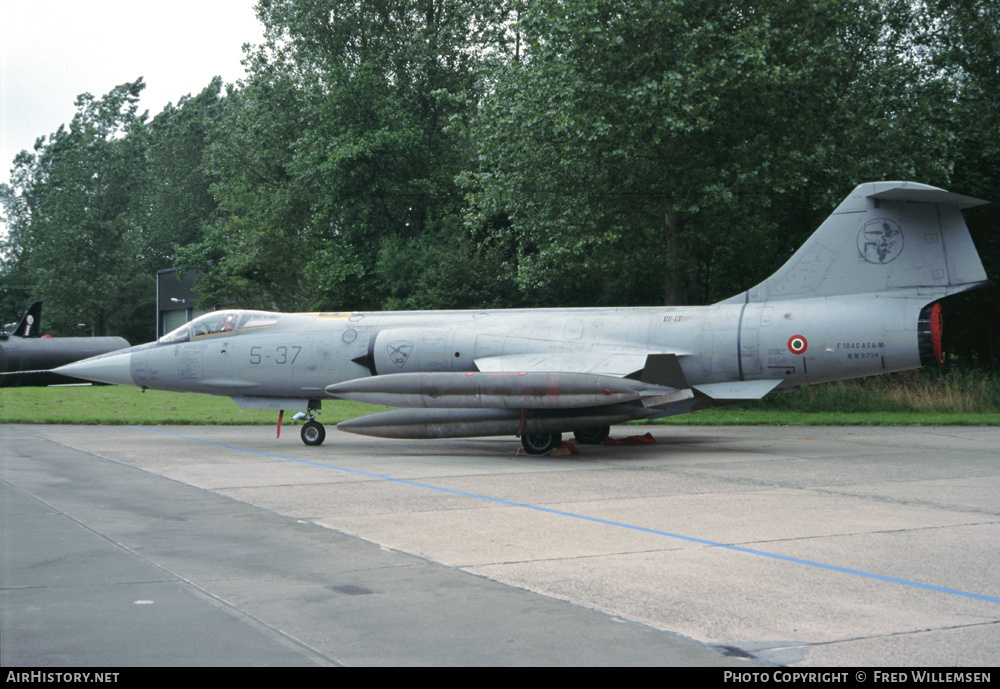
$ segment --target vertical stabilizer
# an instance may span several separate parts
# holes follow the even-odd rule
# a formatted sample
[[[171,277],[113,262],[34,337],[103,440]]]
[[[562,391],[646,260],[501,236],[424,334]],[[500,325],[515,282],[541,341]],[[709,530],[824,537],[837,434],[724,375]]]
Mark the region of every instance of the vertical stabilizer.
[[[25,337],[40,337],[40,326],[42,301],[35,301],[29,307],[16,327],[10,334],[10,336]]]
[[[989,282],[960,210],[987,202],[913,182],[877,182],[859,185],[785,264],[764,282],[722,303],[747,303],[882,292],[927,296],[930,300],[982,286]]]

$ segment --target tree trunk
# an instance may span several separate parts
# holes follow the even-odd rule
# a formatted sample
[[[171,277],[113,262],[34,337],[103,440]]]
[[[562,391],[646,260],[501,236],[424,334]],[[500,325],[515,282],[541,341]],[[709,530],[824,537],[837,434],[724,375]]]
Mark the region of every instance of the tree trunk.
[[[682,304],[681,289],[681,282],[679,278],[678,261],[679,242],[678,215],[675,211],[666,211],[664,218],[664,226],[666,254],[662,259],[664,263],[664,305],[678,305]]]

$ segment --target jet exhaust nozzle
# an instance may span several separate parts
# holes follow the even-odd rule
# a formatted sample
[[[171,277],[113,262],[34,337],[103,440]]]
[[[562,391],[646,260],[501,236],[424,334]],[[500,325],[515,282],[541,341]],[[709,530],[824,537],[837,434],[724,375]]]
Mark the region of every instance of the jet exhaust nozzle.
[[[938,302],[925,306],[919,315],[917,331],[920,362],[923,367],[932,363],[943,364],[942,342],[943,330],[943,319],[941,303]]]

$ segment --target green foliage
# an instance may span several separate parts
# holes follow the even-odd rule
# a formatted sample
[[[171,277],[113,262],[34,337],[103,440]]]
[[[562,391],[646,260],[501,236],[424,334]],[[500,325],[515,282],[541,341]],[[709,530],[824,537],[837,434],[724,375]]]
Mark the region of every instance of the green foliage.
[[[519,306],[520,294],[508,268],[513,252],[501,245],[484,240],[479,242],[468,236],[458,235],[457,246],[454,236],[446,230],[436,234],[413,239],[402,245],[387,242],[383,246],[379,262],[387,284],[398,286],[398,292],[390,295],[385,304],[387,309],[473,309]]]
[[[222,80],[217,77],[195,97],[183,96],[176,106],[170,104],[152,120],[147,129],[146,161],[148,170],[148,184],[146,192],[147,219],[141,226],[147,255],[158,269],[172,267],[176,247],[184,247],[202,238],[204,224],[213,218],[218,205],[209,188],[213,180],[206,166],[207,150],[223,112],[225,103],[221,96]]]
[[[155,272],[171,265],[176,245],[200,238],[202,224],[213,214],[215,206],[201,162],[211,122],[218,115],[220,83],[216,79],[198,96],[168,107],[150,123],[136,108],[144,83],[141,79],[118,86],[100,99],[85,93],[77,99],[78,112],[70,125],[37,140],[34,153],[24,151],[16,157],[11,186],[3,189],[3,203],[9,231],[0,282],[9,314],[20,313],[35,298],[44,301],[44,328],[53,335],[117,334],[133,342],[149,341],[155,334]]]
[[[861,379],[824,384],[776,394],[759,401],[721,407],[679,417],[669,417],[658,422],[683,425],[700,424],[809,425],[1000,425],[1000,377],[951,360],[947,365]]]
[[[144,85],[141,79],[115,88],[100,100],[87,93],[76,99],[78,111],[68,129],[61,127],[53,134],[36,142],[34,155],[23,151],[15,160],[13,182],[20,191],[21,216],[10,229],[10,244],[15,245],[18,270],[33,281],[34,297],[46,302],[46,319],[54,334],[104,334],[112,331],[133,336],[128,327],[135,308],[144,303],[152,313],[152,273],[140,269],[143,246],[134,232],[136,201],[141,195],[144,177],[143,124],[145,116],[137,114],[137,102]],[[113,295],[141,294],[142,302],[119,303]]]
[[[251,56],[249,76],[229,113],[213,152],[213,166],[220,180],[215,189],[222,211],[203,243],[184,252],[182,261],[205,271],[198,287],[207,301],[227,297],[241,305],[291,309],[307,305],[317,309],[372,308],[421,302],[412,296],[424,279],[418,269],[432,264],[427,249],[449,232],[449,253],[459,244],[464,203],[454,180],[468,162],[465,143],[448,124],[476,105],[466,94],[476,91],[486,37],[494,35],[503,18],[490,3],[447,0],[397,0],[375,3],[270,0],[259,4],[259,15],[267,28],[267,42]],[[429,257],[400,271],[398,255]]]
[[[722,298],[766,275],[816,226],[817,211],[827,212],[860,180],[894,178],[946,182],[948,133],[934,126],[947,92],[928,78],[928,69],[908,55],[912,11],[908,2],[765,2],[747,6],[724,1],[611,3],[601,0],[538,0],[529,4],[518,26],[526,41],[528,58],[509,65],[474,126],[484,170],[470,180],[476,206],[475,223],[502,215],[521,249],[518,281],[529,294],[555,294],[561,304],[573,299],[579,281],[600,286],[586,293],[586,303],[689,303]]]
[[[796,393],[782,394],[766,399],[761,405],[762,409],[804,412],[901,413],[911,412],[1000,414],[1000,378],[958,365],[937,369],[922,369],[864,379],[808,387]]]
[[[212,193],[218,205],[217,211],[203,221],[204,235],[199,242],[180,248],[176,264],[184,270],[193,266],[204,272],[196,284],[203,308],[223,304],[237,304],[253,308],[299,309],[310,294],[303,278],[303,267],[308,260],[310,246],[306,232],[309,214],[309,194],[287,170],[293,155],[292,144],[306,125],[306,102],[291,77],[269,67],[258,55],[255,72],[238,92],[230,95],[212,129],[206,164],[209,177],[213,180]]]

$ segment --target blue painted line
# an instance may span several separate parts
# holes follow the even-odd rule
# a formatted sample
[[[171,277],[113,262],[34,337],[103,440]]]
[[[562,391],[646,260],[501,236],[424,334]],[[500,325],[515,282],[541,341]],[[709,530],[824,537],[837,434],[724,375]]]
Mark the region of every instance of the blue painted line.
[[[337,471],[344,473],[481,501],[574,519],[718,548],[860,577],[988,602],[1000,604],[1000,598],[899,578],[882,575],[773,553],[630,524],[597,518],[575,513],[450,489],[373,473],[272,454],[176,434],[150,428],[131,426],[135,430],[145,431],[254,455]]]

